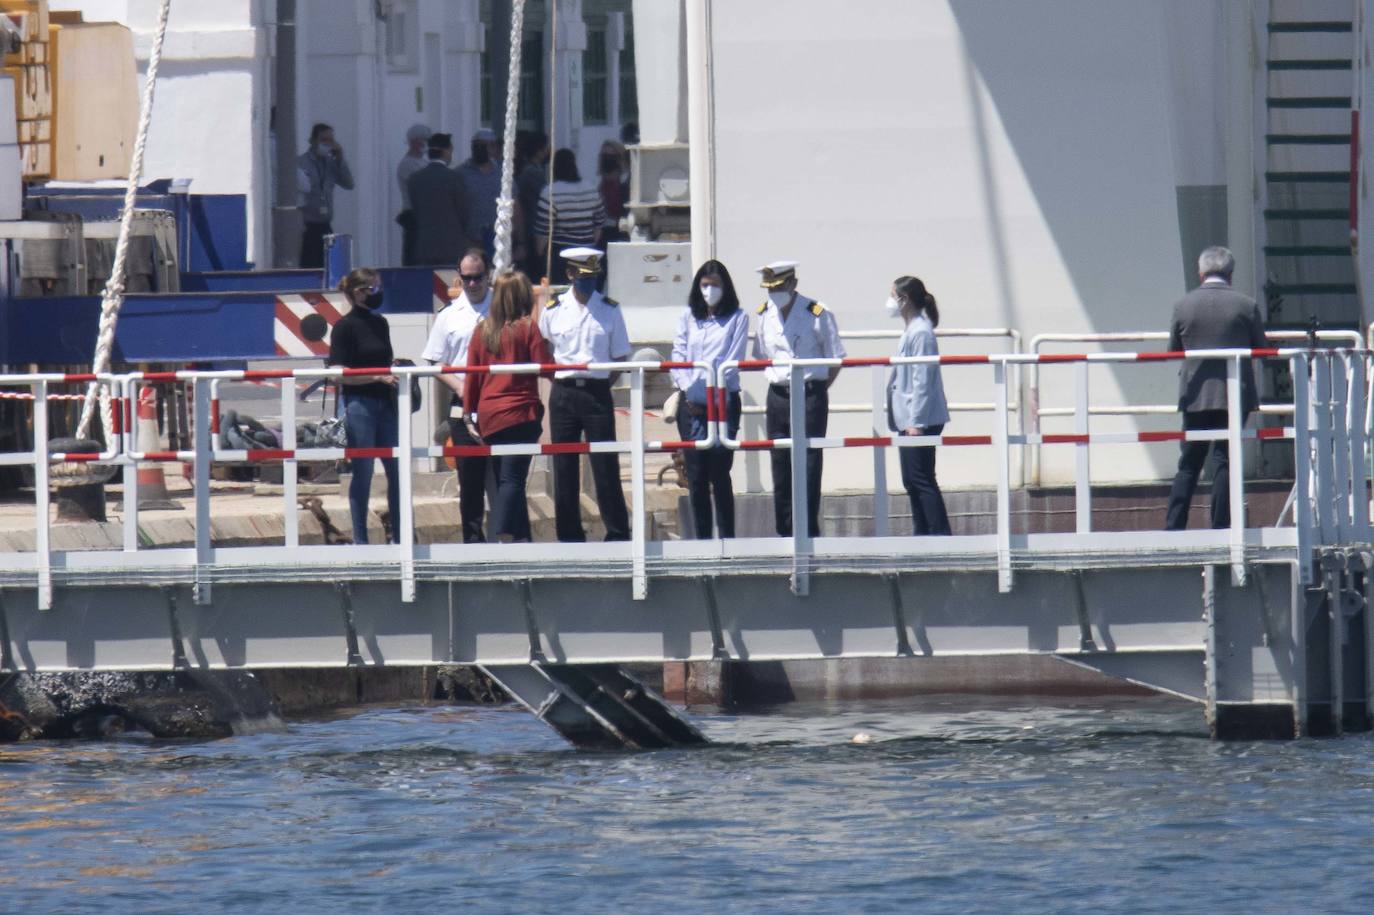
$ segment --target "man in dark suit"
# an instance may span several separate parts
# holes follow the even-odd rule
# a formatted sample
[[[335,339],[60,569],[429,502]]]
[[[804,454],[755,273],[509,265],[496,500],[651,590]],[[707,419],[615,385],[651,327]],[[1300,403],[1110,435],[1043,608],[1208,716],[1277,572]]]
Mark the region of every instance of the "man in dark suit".
[[[461,177],[449,167],[452,156],[451,135],[444,133],[434,133],[428,140],[428,165],[409,176],[408,185],[415,226],[415,264],[453,266],[470,246],[464,228],[467,222],[468,207]]]
[[[1267,345],[1263,321],[1256,301],[1230,287],[1235,262],[1232,254],[1226,247],[1209,247],[1200,254],[1198,267],[1202,284],[1174,305],[1168,350],[1263,348]],[[1230,525],[1229,453],[1227,441],[1182,441],[1177,473],[1174,479],[1166,519],[1166,530],[1185,530],[1192,495],[1210,450],[1212,470],[1211,527],[1224,528]],[[1179,406],[1185,431],[1223,429],[1227,428],[1227,359],[1186,360],[1180,370]],[[1247,360],[1240,373],[1242,422],[1258,406],[1258,397],[1253,368]]]

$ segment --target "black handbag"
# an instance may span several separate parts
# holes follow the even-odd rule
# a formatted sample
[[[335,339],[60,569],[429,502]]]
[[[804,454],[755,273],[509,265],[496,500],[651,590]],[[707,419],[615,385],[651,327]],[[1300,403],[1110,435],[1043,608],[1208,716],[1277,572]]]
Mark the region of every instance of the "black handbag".
[[[411,395],[411,413],[419,412],[422,394],[419,376],[410,375]],[[393,366],[400,366],[413,367],[415,364],[412,360],[405,358],[393,359]]]

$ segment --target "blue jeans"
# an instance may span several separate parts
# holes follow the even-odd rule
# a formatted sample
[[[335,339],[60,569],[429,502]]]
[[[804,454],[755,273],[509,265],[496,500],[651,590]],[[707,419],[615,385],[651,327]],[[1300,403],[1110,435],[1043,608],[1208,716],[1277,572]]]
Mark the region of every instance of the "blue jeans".
[[[497,489],[492,511],[492,528],[496,536],[503,541],[530,542],[532,538],[526,494],[526,486],[532,455],[504,455],[490,459],[495,463]],[[485,436],[484,440],[490,445],[527,444],[537,443],[542,432],[542,422],[537,420],[518,424]]]
[[[345,423],[348,448],[395,447],[398,442],[398,411],[396,398],[354,394],[344,392]],[[369,496],[374,467],[372,458],[354,458],[349,460],[352,476],[349,488],[349,496],[354,544],[368,543],[367,525]],[[399,542],[399,472],[397,458],[383,458],[382,462],[387,478],[387,494],[390,522],[388,542]]]

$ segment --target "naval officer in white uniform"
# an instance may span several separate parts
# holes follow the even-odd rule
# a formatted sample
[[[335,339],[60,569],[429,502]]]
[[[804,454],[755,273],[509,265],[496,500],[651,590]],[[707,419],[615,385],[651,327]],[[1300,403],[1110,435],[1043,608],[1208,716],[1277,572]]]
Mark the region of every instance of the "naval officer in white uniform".
[[[558,364],[598,363],[626,360],[632,352],[625,322],[617,303],[603,296],[597,289],[603,253],[593,248],[577,247],[561,250],[571,289],[541,311],[538,325]],[[615,441],[615,415],[611,392],[612,373],[605,370],[564,370],[556,372],[549,398],[549,432],[553,443]],[[621,483],[619,456],[611,452],[589,455],[597,502],[608,542],[630,539],[628,513]],[[559,542],[583,542],[586,538],[580,511],[579,455],[568,454],[553,455],[555,518]]]
[[[435,318],[422,357],[432,364],[462,366],[467,365],[467,352],[474,329],[487,313],[491,304],[490,267],[482,248],[468,249],[458,265],[460,292]],[[491,461],[487,456],[455,457],[463,543],[485,543],[483,526],[488,473]],[[465,376],[460,374],[437,375],[439,383],[451,390],[450,430],[453,446],[476,445],[462,420],[463,385]],[[450,296],[458,290],[450,289]]]
[[[768,299],[758,310],[758,324],[753,348],[755,358],[774,360],[814,358],[843,358],[846,354],[833,313],[821,303],[797,293],[796,261],[777,261],[759,269]],[[839,367],[807,367],[804,374],[806,434],[811,437],[825,437],[828,423],[828,390],[840,371]],[[790,438],[791,368],[772,367],[765,370],[769,385],[766,401],[766,434],[769,439]],[[789,450],[775,449],[770,452],[774,493],[776,529],[779,536],[792,535],[791,458]],[[808,520],[810,536],[818,536],[823,450],[808,449],[806,457],[808,493]]]

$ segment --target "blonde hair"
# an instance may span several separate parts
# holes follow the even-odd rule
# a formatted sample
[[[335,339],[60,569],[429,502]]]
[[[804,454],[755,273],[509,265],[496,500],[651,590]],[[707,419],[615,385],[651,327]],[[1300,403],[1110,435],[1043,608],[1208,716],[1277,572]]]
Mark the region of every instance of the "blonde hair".
[[[337,288],[347,296],[350,305],[355,304],[355,295],[361,290],[368,289],[380,284],[380,274],[372,268],[356,268],[343,277],[339,282]]]
[[[533,295],[530,281],[521,272],[507,272],[498,276],[493,284],[492,301],[488,313],[479,324],[476,334],[489,354],[496,355],[499,351],[502,339],[506,328],[530,317],[533,309]]]

